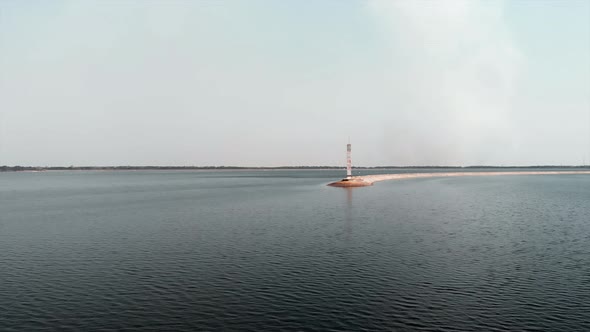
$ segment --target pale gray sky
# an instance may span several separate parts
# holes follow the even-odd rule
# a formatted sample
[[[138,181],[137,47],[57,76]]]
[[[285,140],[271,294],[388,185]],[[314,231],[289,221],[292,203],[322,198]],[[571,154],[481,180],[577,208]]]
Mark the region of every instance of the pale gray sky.
[[[227,165],[250,166],[308,165],[342,165],[349,136],[353,144],[354,165],[491,165],[578,164],[590,162],[590,0],[516,1],[297,1],[20,1],[0,0],[0,165]]]

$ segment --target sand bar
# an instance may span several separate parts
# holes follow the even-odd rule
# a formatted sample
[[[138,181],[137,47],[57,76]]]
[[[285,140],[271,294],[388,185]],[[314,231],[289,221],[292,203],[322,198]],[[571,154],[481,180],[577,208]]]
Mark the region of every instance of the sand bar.
[[[448,177],[471,176],[489,176],[512,175],[550,175],[573,174],[590,174],[590,171],[503,171],[498,172],[442,172],[420,173],[381,174],[357,176],[328,184],[329,186],[344,187],[352,187],[369,186],[376,182],[391,180],[397,180],[419,178]]]

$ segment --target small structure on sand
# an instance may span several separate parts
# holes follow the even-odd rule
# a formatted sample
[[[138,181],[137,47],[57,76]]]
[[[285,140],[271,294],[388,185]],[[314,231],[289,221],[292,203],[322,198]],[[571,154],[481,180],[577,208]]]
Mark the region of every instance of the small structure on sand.
[[[349,142],[347,145],[347,163],[346,168],[347,174],[346,178],[339,181],[327,184],[330,186],[339,187],[358,187],[369,186],[373,184],[366,181],[359,177],[353,177],[352,174],[351,150],[351,145]]]

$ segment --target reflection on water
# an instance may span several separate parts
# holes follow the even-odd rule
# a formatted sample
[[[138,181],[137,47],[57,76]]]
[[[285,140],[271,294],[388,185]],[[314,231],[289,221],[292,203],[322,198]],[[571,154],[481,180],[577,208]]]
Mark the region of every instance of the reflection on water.
[[[344,188],[340,188],[346,192],[346,197],[345,220],[345,226],[346,238],[347,242],[350,242],[350,237],[352,232],[352,228],[353,220],[352,222],[353,196],[353,192],[354,188],[350,188],[342,187]]]

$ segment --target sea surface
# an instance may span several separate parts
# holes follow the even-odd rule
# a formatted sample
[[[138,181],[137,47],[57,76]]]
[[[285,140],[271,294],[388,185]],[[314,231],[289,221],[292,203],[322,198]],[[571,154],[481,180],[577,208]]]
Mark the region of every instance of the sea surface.
[[[342,170],[260,170],[256,171],[63,171],[0,173],[0,331],[456,331],[590,331],[590,175],[529,175],[412,179],[377,183],[371,187],[349,189],[326,187],[327,183],[342,177]],[[384,173],[412,170],[373,170]]]

